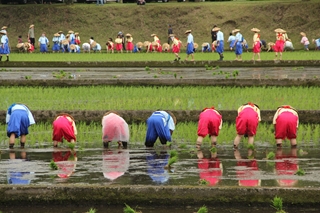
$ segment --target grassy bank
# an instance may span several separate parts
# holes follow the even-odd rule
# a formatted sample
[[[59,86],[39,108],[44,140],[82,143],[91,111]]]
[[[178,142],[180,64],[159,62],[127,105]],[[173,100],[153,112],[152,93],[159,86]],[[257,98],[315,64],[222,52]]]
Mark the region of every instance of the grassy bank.
[[[72,87],[68,88],[44,87],[0,87],[0,96],[5,98],[0,104],[1,110],[6,110],[9,105],[14,102],[21,102],[27,104],[31,110],[154,110],[158,109],[183,110],[191,110],[195,109],[200,110],[206,107],[214,106],[221,110],[235,110],[241,105],[249,101],[256,103],[260,106],[262,110],[271,110],[275,109],[280,105],[289,104],[300,110],[317,110],[320,104],[319,94],[320,92],[320,87],[246,87],[242,88],[238,87],[212,87],[208,86],[194,87],[143,87],[93,86],[91,87]]]
[[[214,24],[218,25],[223,30],[226,41],[230,31],[235,28],[240,28],[242,33],[251,46],[252,35],[251,28],[256,27],[261,29],[261,38],[267,41],[275,41],[275,34],[273,30],[279,27],[286,29],[296,48],[302,48],[300,41],[301,38],[299,34],[302,31],[306,32],[309,39],[320,37],[318,30],[318,12],[320,8],[320,4],[316,0],[307,2],[295,0],[297,1],[241,1],[219,2],[182,2],[184,3],[171,2],[166,4],[152,3],[142,6],[138,6],[135,4],[125,4],[111,3],[98,8],[95,4],[75,4],[71,6],[65,6],[64,4],[42,5],[0,5],[1,15],[0,26],[6,25],[9,26],[8,30],[11,46],[15,47],[18,35],[22,35],[23,39],[26,40],[29,24],[35,24],[36,41],[39,38],[42,32],[46,32],[51,42],[53,34],[60,30],[68,31],[69,30],[80,32],[82,42],[87,41],[92,35],[98,43],[102,44],[102,48],[109,37],[115,38],[119,31],[132,34],[135,42],[149,40],[152,33],[157,33],[163,44],[167,39],[167,25],[172,23],[174,32],[183,42],[187,42],[184,33],[188,29],[192,29],[195,41],[200,44],[203,42],[211,42],[211,37],[210,32]]]

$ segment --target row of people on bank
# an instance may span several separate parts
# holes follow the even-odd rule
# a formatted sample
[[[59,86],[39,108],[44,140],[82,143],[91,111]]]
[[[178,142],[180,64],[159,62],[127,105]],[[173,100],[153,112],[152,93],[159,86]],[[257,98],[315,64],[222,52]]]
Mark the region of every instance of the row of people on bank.
[[[20,145],[22,149],[25,145],[29,126],[35,124],[35,120],[31,112],[27,106],[23,104],[18,104],[14,103],[8,108],[6,116],[7,130],[7,135],[9,138],[9,148],[13,148],[15,143],[15,139],[20,137]],[[145,143],[145,147],[153,147],[158,138],[163,145],[170,141],[177,121],[175,115],[169,111],[155,111],[147,120],[147,129]],[[296,137],[299,119],[297,110],[288,105],[283,105],[278,108],[273,119],[273,123],[275,126],[275,137],[277,146],[281,146],[282,142],[285,138],[289,139],[293,147],[297,145]],[[108,148],[110,142],[117,142],[119,147],[127,147],[130,136],[129,128],[127,123],[116,111],[109,111],[102,116],[102,139],[104,148]],[[255,136],[257,131],[258,124],[261,120],[259,106],[249,102],[239,107],[238,111],[238,115],[236,119],[236,128],[237,134],[234,140],[234,148],[237,149],[242,137],[248,137],[248,143],[253,145]],[[212,107],[203,109],[199,116],[196,146],[200,150],[204,136],[210,135],[212,146],[216,146],[220,130],[222,127],[222,114],[216,109]],[[63,142],[63,138],[71,143],[76,143],[77,130],[75,120],[70,114],[65,113],[61,113],[53,120],[53,136],[52,138],[54,147],[57,147],[59,142]]]

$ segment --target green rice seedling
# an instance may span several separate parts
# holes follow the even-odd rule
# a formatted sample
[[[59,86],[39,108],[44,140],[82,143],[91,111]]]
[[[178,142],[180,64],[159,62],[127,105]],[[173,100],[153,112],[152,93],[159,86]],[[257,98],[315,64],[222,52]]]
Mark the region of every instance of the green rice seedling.
[[[248,144],[247,149],[249,149],[254,150],[255,148],[256,147],[252,144]]]
[[[204,179],[199,179],[198,183],[200,184],[198,185],[209,185],[209,181],[208,181]]]
[[[51,159],[50,165],[49,165],[52,170],[58,170],[58,167],[56,163],[52,160]]]
[[[202,208],[201,206],[197,212],[198,213],[208,213],[208,210],[206,206],[202,206]]]
[[[299,176],[304,176],[305,175],[305,171],[299,168],[296,172],[295,174]]]
[[[174,78],[176,79],[177,78],[177,74],[175,72],[174,74]]]
[[[270,160],[274,160],[275,158],[275,153],[273,152],[269,152],[267,155],[267,159]]]
[[[87,213],[96,213],[96,209],[92,208],[91,207]]]
[[[32,76],[28,75],[30,76],[25,76],[25,79],[28,80],[32,78]]]
[[[176,157],[178,154],[176,150],[171,150],[170,153],[170,158]]]
[[[185,144],[180,144],[179,147],[181,149],[186,149],[187,147],[187,145]]]
[[[156,75],[154,75],[154,78],[158,78],[158,76]]]
[[[182,75],[181,77],[180,75],[180,79],[183,79]]]
[[[205,66],[206,70],[212,70],[214,68],[212,66],[208,66],[207,63]]]
[[[168,163],[168,164],[163,168],[168,169],[172,168],[172,166],[175,162],[176,164],[177,158],[178,160],[177,156],[173,156],[175,157],[169,158]]]
[[[283,202],[281,197],[275,196],[273,200],[271,200],[272,205],[271,206],[275,209],[278,211],[275,213],[285,213],[285,211],[283,209]]]
[[[166,146],[171,147],[172,146],[172,142],[168,142],[167,141]]]
[[[145,68],[145,71],[150,71],[150,69],[147,65]]]
[[[210,150],[211,153],[217,153],[217,148],[216,147],[212,147]]]
[[[67,146],[72,150],[74,150],[75,146],[75,143],[67,143]]]
[[[140,211],[138,212],[131,208],[129,205],[125,204],[124,210],[123,208],[124,213],[143,213]]]

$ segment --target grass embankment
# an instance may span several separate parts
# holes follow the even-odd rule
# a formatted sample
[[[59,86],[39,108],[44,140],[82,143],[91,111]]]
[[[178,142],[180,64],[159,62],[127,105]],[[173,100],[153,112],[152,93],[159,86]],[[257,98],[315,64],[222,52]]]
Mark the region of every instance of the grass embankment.
[[[76,123],[78,132],[77,139],[77,147],[81,149],[82,148],[102,147],[102,131],[100,123],[94,123],[87,125],[81,121]],[[179,122],[177,125],[172,137],[173,141],[173,146],[182,149],[191,149],[195,148],[195,144],[197,137],[197,122],[189,122],[183,123]],[[29,134],[27,137],[27,143],[28,147],[40,148],[45,147],[52,147],[52,123],[37,123],[29,128]],[[319,145],[320,129],[320,124],[315,125],[301,124],[299,127],[297,135],[297,141],[299,145]],[[269,145],[275,145],[274,132],[273,124],[260,123],[258,129],[257,134],[255,137],[255,141],[264,146]],[[144,146],[144,142],[146,134],[146,124],[143,123],[139,124],[133,124],[129,125],[130,131],[130,145],[140,147]],[[218,145],[230,145],[230,149],[236,134],[235,123],[230,124],[224,123],[222,128],[218,137]],[[6,135],[6,125],[0,125],[0,146],[4,147],[8,147],[8,139]],[[207,136],[204,141],[205,146],[210,146],[210,140]],[[242,146],[246,147],[247,143],[247,139],[244,137]],[[290,145],[288,141],[284,143],[285,146]],[[68,143],[66,141],[63,146],[68,147]],[[116,147],[116,142],[111,146]],[[159,141],[156,145],[160,145]]]
[[[211,37],[210,32],[214,24],[218,25],[224,33],[226,41],[230,31],[236,28],[240,28],[243,35],[247,40],[250,47],[253,33],[249,30],[254,27],[261,29],[261,39],[268,41],[275,41],[275,36],[274,29],[279,27],[288,31],[288,35],[292,40],[295,47],[302,49],[300,31],[306,32],[309,39],[320,37],[319,32],[319,15],[320,5],[317,0],[307,2],[295,0],[279,2],[269,1],[212,2],[184,3],[171,2],[166,4],[153,3],[142,6],[138,6],[135,4],[120,4],[116,3],[104,5],[103,7],[98,7],[94,4],[89,5],[85,4],[75,4],[71,6],[65,6],[64,4],[42,5],[1,5],[1,15],[0,26],[4,25],[9,26],[8,31],[11,46],[15,47],[18,35],[22,35],[25,41],[28,30],[30,24],[35,24],[36,41],[39,38],[42,32],[46,32],[51,42],[53,34],[60,30],[68,31],[69,30],[80,32],[82,42],[86,41],[92,36],[105,48],[105,43],[109,37],[115,38],[119,31],[133,34],[134,42],[151,40],[150,34],[154,33],[158,34],[162,43],[167,42],[167,25],[172,23],[174,32],[183,42],[187,42],[184,33],[187,29],[192,29],[195,41],[201,45],[202,42],[211,42]]]
[[[16,102],[22,102],[29,106],[31,110],[154,110],[158,109],[175,110],[200,110],[206,107],[214,106],[218,109],[223,110],[236,110],[241,105],[250,101],[259,105],[262,110],[274,110],[281,105],[289,104],[300,110],[318,110],[320,103],[319,95],[320,91],[320,87],[246,87],[242,88],[238,87],[212,87],[208,86],[190,87],[130,87],[108,86],[93,86],[91,87],[69,87],[64,88],[58,87],[0,87],[0,96],[5,97],[0,104],[0,109],[6,110],[11,103]]]
[[[124,54],[118,53],[113,54],[97,53],[89,54],[85,53],[75,54],[64,53],[44,54],[37,53],[29,54],[23,54],[15,53],[10,55],[10,61],[43,61],[47,62],[56,61],[92,61],[96,62],[107,61],[127,61],[125,62],[134,61],[172,61],[176,58],[173,53],[122,53]],[[320,51],[302,51],[288,52],[284,52],[282,60],[319,60],[320,56]],[[199,49],[195,54],[195,61],[215,61],[219,59],[218,53],[202,53],[201,48]],[[261,60],[272,60],[275,58],[275,54],[272,52],[262,52],[261,55]],[[235,53],[227,50],[224,53],[224,60],[235,60]],[[248,61],[252,59],[253,53],[251,52],[245,52],[242,56],[243,60]],[[181,60],[185,59],[186,55],[185,51],[182,50],[180,53]]]

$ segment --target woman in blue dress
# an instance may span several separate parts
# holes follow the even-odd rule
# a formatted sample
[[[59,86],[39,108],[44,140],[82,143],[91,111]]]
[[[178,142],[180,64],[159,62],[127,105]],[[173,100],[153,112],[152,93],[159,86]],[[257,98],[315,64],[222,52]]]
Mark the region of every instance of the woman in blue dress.
[[[52,51],[55,52],[59,52],[60,50],[60,44],[59,40],[60,38],[60,34],[56,33],[55,32],[53,39],[52,38],[53,44]]]
[[[5,61],[9,61],[10,48],[9,47],[9,39],[8,39],[6,30],[1,30],[0,33],[1,38],[0,43],[0,61],[2,60],[2,56],[5,55],[7,56],[7,60]]]
[[[45,35],[45,33],[42,33],[42,36],[39,38],[38,43],[39,41],[40,51],[42,53],[46,53],[48,51],[49,41]]]

